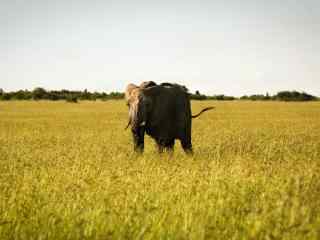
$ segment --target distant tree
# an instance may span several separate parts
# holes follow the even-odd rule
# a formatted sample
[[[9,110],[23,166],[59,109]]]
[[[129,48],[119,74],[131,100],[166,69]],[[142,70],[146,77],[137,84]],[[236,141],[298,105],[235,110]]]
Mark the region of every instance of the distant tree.
[[[237,98],[233,96],[224,96],[224,99],[222,100],[227,100],[230,101],[238,99]]]
[[[22,90],[20,90],[18,91],[13,93],[13,98],[17,100],[27,100],[31,98],[31,93],[29,91],[25,90],[26,91]]]
[[[304,92],[303,91],[300,95],[299,99],[303,101],[312,101],[317,100],[317,97]]]
[[[13,94],[7,93],[4,92],[2,95],[0,95],[1,100],[3,100],[7,101],[12,99],[13,98],[12,95]]]
[[[90,100],[90,94],[87,90],[86,88],[81,94],[80,99],[85,100]]]
[[[248,100],[250,98],[246,95],[242,96],[241,95],[240,100]]]
[[[249,99],[254,101],[261,100],[265,100],[265,96],[262,94],[256,94],[249,96]]]
[[[0,88],[0,100],[4,100],[3,99],[4,92],[2,88]]]
[[[112,92],[109,94],[109,98],[112,99],[123,99],[124,97],[124,93],[116,92]]]
[[[267,91],[265,98],[265,100],[271,100],[271,97]]]
[[[99,99],[100,95],[98,92],[94,92],[93,94],[92,92],[90,99],[94,101],[97,101],[95,100]]]
[[[72,103],[77,103],[78,101],[77,97],[71,94],[67,96],[66,101]]]
[[[108,96],[105,92],[102,92],[100,95],[100,99],[104,101],[107,100]]]
[[[43,88],[38,87],[34,89],[32,93],[32,98],[35,100],[45,99],[47,96],[46,97],[47,93],[46,90]]]
[[[317,99],[316,97],[311,95],[304,92],[301,93],[296,91],[280,91],[282,92],[278,92],[275,97],[276,100],[285,101],[312,101]]]
[[[47,96],[48,100],[56,101],[61,99],[61,95],[60,97],[59,92],[55,91],[51,91],[47,93]]]
[[[194,100],[206,100],[207,98],[207,96],[203,94],[202,94],[197,90],[196,89],[195,94],[190,94],[190,98]]]

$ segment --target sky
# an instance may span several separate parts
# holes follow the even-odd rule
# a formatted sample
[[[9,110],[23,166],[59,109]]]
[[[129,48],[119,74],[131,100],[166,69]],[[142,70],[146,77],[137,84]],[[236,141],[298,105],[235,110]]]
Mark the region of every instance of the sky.
[[[7,91],[43,87],[49,90],[69,89],[74,90],[107,91],[124,91],[127,84],[151,80],[158,82],[175,82],[185,85],[192,91],[198,90],[206,94],[223,94],[237,96],[267,92],[273,94],[282,90],[292,90],[303,91],[320,96],[320,0],[314,0],[180,0],[76,0],[0,0],[0,88]]]

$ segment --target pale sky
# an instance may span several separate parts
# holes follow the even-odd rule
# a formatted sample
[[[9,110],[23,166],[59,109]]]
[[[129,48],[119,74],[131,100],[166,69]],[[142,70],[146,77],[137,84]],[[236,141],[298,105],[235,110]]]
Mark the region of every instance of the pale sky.
[[[129,82],[137,83],[147,80],[153,80],[159,82],[175,82],[186,85],[192,92],[196,90],[208,94],[224,94],[237,96],[259,93],[275,93],[281,90],[294,90],[303,91],[320,96],[320,0],[314,0],[172,0],[95,0],[0,0],[0,87],[5,90],[32,89],[36,87],[43,87],[50,90],[57,89],[112,91],[122,91]]]

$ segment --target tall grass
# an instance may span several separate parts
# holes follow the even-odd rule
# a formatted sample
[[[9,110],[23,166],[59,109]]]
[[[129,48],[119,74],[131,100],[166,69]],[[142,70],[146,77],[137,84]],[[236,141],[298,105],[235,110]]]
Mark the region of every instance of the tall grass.
[[[37,102],[0,102],[0,239],[320,239],[320,103],[238,102],[191,102],[194,114],[205,106],[215,105],[216,109],[206,113],[193,121],[193,135],[194,155],[190,157],[185,155],[177,141],[173,157],[165,154],[159,156],[152,140],[147,136],[145,153],[139,157],[133,153],[130,131],[124,131],[127,121],[127,109],[123,101],[66,103],[41,101]]]

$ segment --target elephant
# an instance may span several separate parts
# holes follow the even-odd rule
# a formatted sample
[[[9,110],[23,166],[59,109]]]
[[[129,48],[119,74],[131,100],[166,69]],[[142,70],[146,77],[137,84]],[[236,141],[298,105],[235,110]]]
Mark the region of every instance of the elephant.
[[[169,83],[163,83],[159,85],[152,81],[142,83],[138,86],[132,83],[127,85],[125,92],[125,97],[129,110],[129,120],[126,129],[131,125],[131,130],[133,137],[135,152],[139,152],[142,153],[144,149],[144,137],[145,133],[153,138],[158,146],[158,150],[160,153],[166,150],[172,152],[176,139],[180,140],[182,147],[187,154],[192,154],[191,132],[192,118],[196,118],[206,111],[213,109],[213,107],[208,107],[203,109],[197,114],[193,116],[191,112],[190,100],[189,96],[188,89],[182,85]]]

